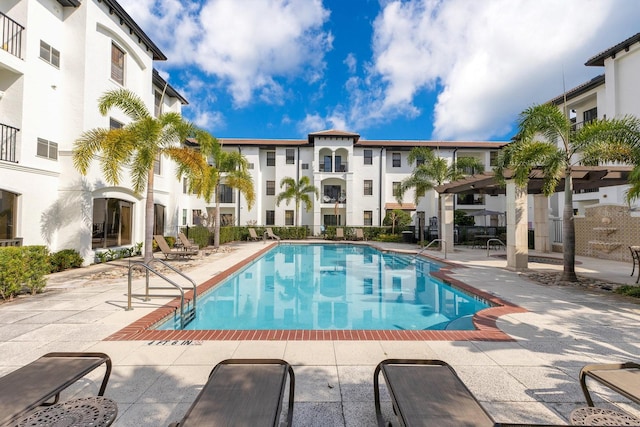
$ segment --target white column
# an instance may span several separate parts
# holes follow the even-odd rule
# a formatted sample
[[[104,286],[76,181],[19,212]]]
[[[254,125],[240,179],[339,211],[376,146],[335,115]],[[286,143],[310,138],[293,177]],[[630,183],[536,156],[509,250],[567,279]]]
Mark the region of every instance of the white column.
[[[542,194],[537,194],[533,196],[534,204],[534,232],[535,238],[534,249],[540,252],[547,253],[551,252],[551,246],[549,232],[549,218],[548,197]]]
[[[522,188],[516,185],[513,180],[508,180],[506,188],[507,226],[507,268],[513,269],[520,272],[528,267],[528,261],[527,206],[527,193],[526,188]]]
[[[441,214],[441,238],[443,242],[440,250],[452,252],[454,248],[454,194],[440,194]]]

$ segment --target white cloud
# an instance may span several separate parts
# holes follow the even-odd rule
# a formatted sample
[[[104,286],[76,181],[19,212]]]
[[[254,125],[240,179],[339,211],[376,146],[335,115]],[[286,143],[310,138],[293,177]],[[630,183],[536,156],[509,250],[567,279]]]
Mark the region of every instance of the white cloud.
[[[343,62],[347,67],[348,70],[350,74],[355,74],[357,65],[357,61],[356,57],[353,53],[349,53]]]
[[[329,17],[329,11],[323,8],[322,0],[207,0],[203,2],[170,0],[121,0],[122,5],[161,48],[168,58],[169,66],[181,66],[194,64],[207,74],[217,78],[216,84],[223,85],[230,93],[236,106],[243,106],[251,102],[256,94],[264,101],[274,104],[282,104],[286,93],[280,80],[302,78],[311,84],[322,78],[326,66],[323,55],[332,48],[333,37],[330,32],[323,31],[322,27]]]
[[[640,16],[640,8],[625,0],[541,0],[535,1],[515,0],[470,1],[466,0],[416,0],[412,1],[388,1],[374,23],[373,56],[369,73],[364,79],[348,81],[347,87],[351,92],[350,122],[364,124],[383,122],[398,116],[414,116],[421,113],[413,103],[420,91],[438,91],[434,115],[434,137],[446,139],[484,139],[507,132],[515,114],[533,103],[543,102],[562,92],[563,67],[573,87],[604,70],[588,69],[582,65],[588,57],[632,35],[628,30]],[[628,22],[626,26],[618,25],[622,21]]]

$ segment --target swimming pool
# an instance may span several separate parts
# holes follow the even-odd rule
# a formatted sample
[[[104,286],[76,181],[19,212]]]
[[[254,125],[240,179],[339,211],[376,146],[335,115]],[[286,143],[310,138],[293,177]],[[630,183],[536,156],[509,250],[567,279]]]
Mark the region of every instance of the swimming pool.
[[[233,275],[199,298],[197,318],[184,329],[193,330],[439,330],[445,329],[472,330],[471,315],[490,306],[486,301],[447,285],[429,274],[441,267],[437,264],[412,255],[383,252],[366,245],[332,244],[280,244]],[[156,329],[177,329],[177,324],[173,318]]]

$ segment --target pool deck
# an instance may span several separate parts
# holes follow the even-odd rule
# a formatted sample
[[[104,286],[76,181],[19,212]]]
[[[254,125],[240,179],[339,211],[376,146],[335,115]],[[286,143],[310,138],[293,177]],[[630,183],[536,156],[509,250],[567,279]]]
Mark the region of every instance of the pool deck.
[[[440,359],[450,363],[490,414],[499,422],[566,423],[570,411],[586,404],[578,382],[579,369],[586,364],[638,360],[640,344],[640,305],[630,299],[597,290],[569,286],[541,285],[505,268],[507,260],[488,256],[484,249],[457,248],[446,260],[455,266],[448,271],[449,277],[514,304],[523,309],[500,315],[495,324],[510,340],[381,340],[230,339],[210,340],[188,339],[153,339],[118,340],[113,336],[172,300],[169,296],[133,300],[133,310],[127,311],[127,280],[121,277],[90,280],[92,274],[111,267],[104,264],[51,275],[47,292],[0,305],[0,375],[4,375],[50,351],[100,351],[109,354],[113,361],[113,371],[105,394],[117,402],[120,411],[115,426],[164,426],[181,419],[196,396],[214,365],[225,358],[283,358],[293,365],[296,377],[294,426],[376,426],[373,398],[373,371],[376,364],[385,358],[421,358]],[[209,281],[235,264],[264,250],[263,241],[232,244],[233,251],[206,255],[186,273],[198,283]],[[630,264],[578,256],[577,274],[617,283],[635,283]],[[61,399],[96,394],[102,372],[96,372],[64,393]],[[638,406],[628,403],[621,397],[603,391],[596,402],[598,406],[617,407],[639,416]],[[530,270],[562,270],[562,265],[529,263]],[[386,419],[394,420],[388,396],[383,395]],[[418,246],[385,244],[388,249],[415,250]],[[141,294],[145,282],[136,278],[133,292]]]

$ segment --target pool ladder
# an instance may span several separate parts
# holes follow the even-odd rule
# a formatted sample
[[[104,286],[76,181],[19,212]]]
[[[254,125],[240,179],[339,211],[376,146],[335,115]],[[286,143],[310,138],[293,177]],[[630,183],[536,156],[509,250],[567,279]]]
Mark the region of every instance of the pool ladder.
[[[439,239],[435,239],[430,242],[423,248],[414,255],[414,259],[416,258],[426,250],[433,244],[437,242],[443,243],[442,244],[444,248],[444,259],[447,259],[447,243],[445,240],[441,239],[437,238]]]
[[[196,317],[196,283],[182,272],[166,262],[159,259],[152,259],[148,264],[141,261],[131,263],[129,267],[128,276],[128,304],[126,310],[133,310],[131,301],[132,297],[132,274],[135,268],[139,268],[145,270],[146,274],[144,301],[150,301],[149,289],[167,289],[167,287],[149,287],[149,281],[150,273],[153,273],[162,279],[180,292],[180,328],[182,329]],[[155,263],[159,263],[168,268],[191,283],[192,289],[192,298],[187,302],[185,308],[185,293],[184,288],[151,266]]]

